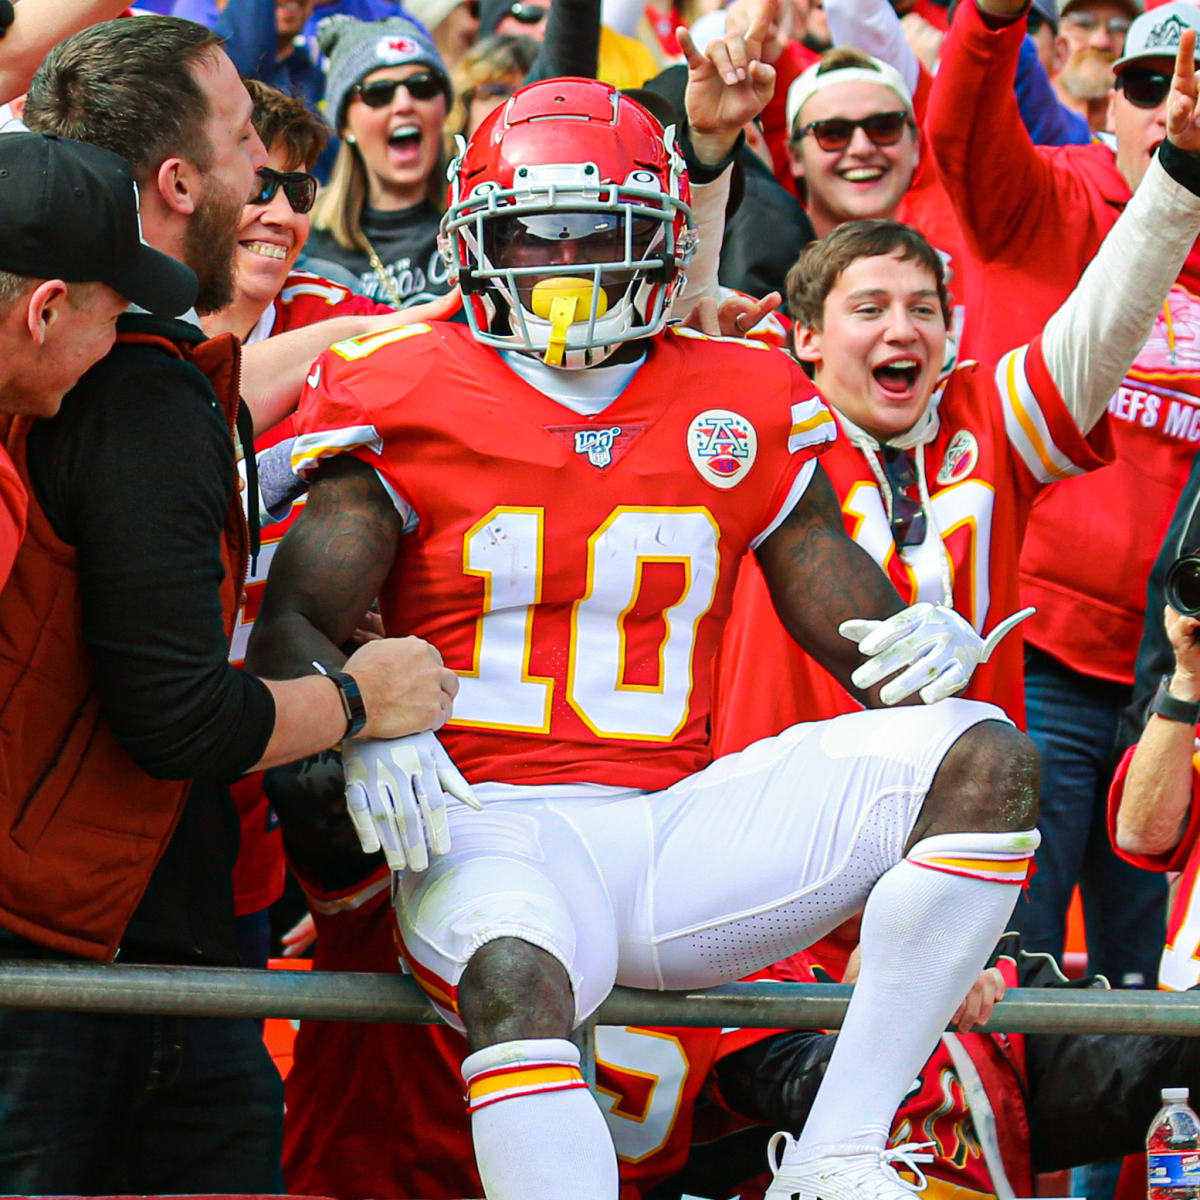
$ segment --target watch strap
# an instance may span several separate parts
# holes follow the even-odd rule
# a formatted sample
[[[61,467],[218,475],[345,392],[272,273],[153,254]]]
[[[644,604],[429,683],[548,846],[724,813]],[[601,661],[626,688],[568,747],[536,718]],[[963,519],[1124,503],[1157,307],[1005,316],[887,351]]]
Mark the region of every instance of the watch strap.
[[[1179,699],[1169,692],[1170,676],[1163,675],[1151,706],[1151,713],[1168,720],[1194,726],[1200,719],[1200,701],[1190,702]]]
[[[365,705],[357,682],[350,674],[343,672],[333,672],[326,676],[337,687],[347,723],[343,738],[356,737],[366,725],[366,714]]]

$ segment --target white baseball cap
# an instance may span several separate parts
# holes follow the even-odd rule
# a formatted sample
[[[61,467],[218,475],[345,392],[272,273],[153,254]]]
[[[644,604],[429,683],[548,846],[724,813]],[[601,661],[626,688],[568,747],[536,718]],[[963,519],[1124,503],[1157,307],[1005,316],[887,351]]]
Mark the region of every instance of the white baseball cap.
[[[787,123],[790,137],[802,108],[813,95],[829,86],[850,82],[863,82],[881,84],[893,90],[909,113],[913,112],[912,96],[903,78],[896,69],[884,61],[869,57],[870,66],[849,65],[822,70],[823,61],[815,63],[794,80],[788,91],[786,105]]]
[[[1200,37],[1200,8],[1186,0],[1174,0],[1137,16],[1131,24],[1126,37],[1123,55],[1112,64],[1115,73],[1134,63],[1161,58],[1175,59],[1183,30],[1193,28]]]

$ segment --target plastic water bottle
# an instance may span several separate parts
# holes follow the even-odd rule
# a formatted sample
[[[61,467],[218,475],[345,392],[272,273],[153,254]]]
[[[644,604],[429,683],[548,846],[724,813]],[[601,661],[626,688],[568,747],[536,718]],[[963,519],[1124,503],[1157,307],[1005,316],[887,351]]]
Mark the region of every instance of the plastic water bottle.
[[[1200,1119],[1188,1104],[1189,1090],[1182,1088],[1162,1088],[1163,1106],[1151,1123],[1146,1141],[1147,1159],[1148,1200],[1200,1200]]]

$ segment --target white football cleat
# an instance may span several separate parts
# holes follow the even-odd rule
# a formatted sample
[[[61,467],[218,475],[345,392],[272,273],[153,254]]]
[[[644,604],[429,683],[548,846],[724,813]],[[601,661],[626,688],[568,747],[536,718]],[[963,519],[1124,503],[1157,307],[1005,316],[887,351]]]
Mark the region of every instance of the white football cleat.
[[[829,1144],[824,1154],[796,1163],[782,1162],[796,1145],[791,1135],[781,1131],[773,1136],[768,1147],[768,1160],[775,1176],[763,1200],[911,1200],[912,1193],[923,1191],[927,1181],[917,1163],[933,1161],[933,1154],[919,1153],[934,1143],[907,1143],[898,1147],[881,1149],[859,1143]],[[901,1165],[917,1177],[914,1183],[900,1177],[896,1167]]]

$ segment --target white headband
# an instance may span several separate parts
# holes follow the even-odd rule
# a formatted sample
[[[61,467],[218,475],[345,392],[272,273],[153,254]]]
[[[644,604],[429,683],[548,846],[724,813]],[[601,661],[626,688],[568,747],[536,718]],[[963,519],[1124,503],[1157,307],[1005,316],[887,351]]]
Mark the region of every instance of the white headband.
[[[815,63],[794,80],[787,93],[786,112],[789,137],[793,134],[796,119],[805,104],[814,94],[832,85],[851,82],[863,82],[883,85],[894,91],[911,115],[913,111],[912,96],[901,75],[895,68],[879,59],[871,58],[872,67],[849,66],[827,70],[819,74],[821,63]]]

